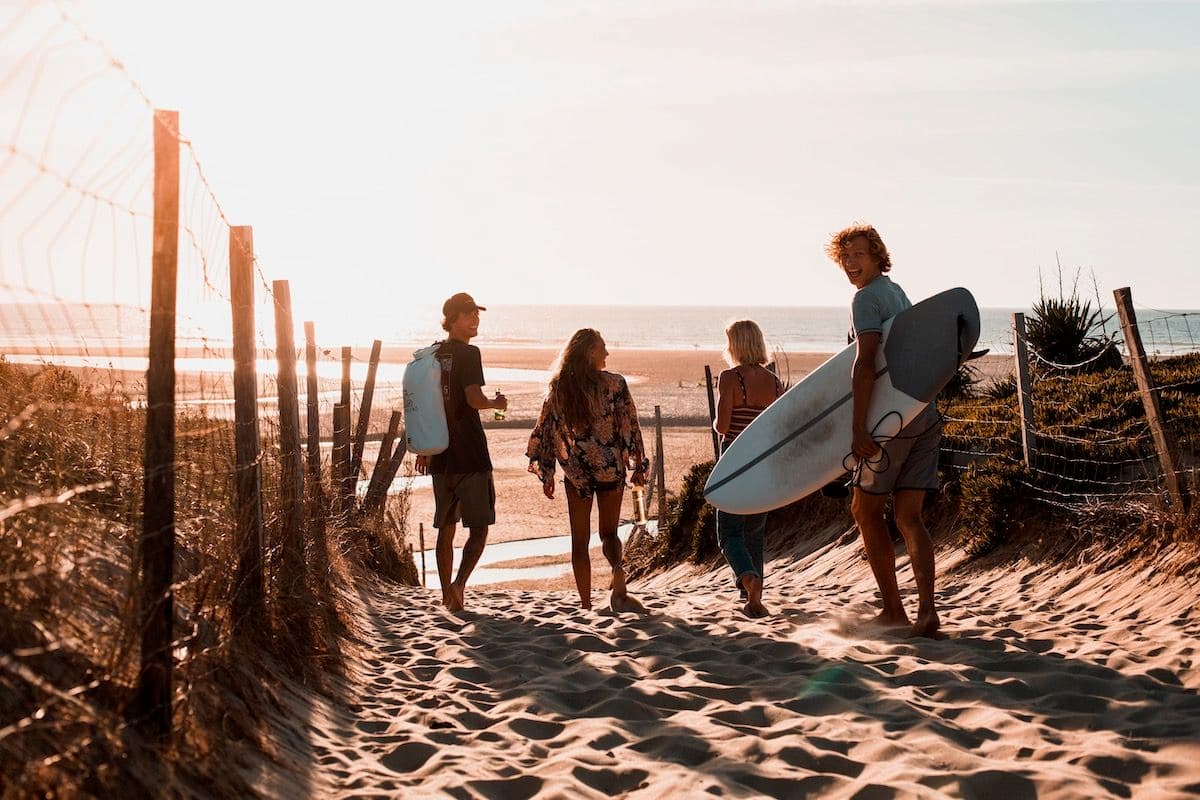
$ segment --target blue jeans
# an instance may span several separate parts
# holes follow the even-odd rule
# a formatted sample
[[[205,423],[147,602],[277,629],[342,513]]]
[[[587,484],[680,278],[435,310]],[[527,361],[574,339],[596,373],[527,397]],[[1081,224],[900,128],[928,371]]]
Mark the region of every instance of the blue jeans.
[[[735,514],[717,510],[716,521],[718,543],[726,560],[734,574],[735,585],[745,594],[740,584],[740,578],[748,573],[764,578],[764,541],[767,513],[745,515]]]

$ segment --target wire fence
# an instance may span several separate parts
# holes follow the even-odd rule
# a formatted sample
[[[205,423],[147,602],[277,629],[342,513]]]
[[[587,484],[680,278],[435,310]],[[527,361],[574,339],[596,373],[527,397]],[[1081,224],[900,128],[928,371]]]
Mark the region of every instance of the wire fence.
[[[1099,335],[1091,353],[1071,364],[1045,357],[1027,334],[1022,337],[1029,359],[1029,416],[1023,415],[1018,397],[1019,347],[1010,374],[979,380],[967,396],[948,403],[943,447],[956,470],[984,460],[1026,466],[1028,475],[1022,482],[1030,497],[1052,506],[1076,512],[1136,499],[1174,505],[1166,495],[1168,470],[1185,486],[1196,487],[1197,434],[1200,430],[1200,322],[1197,315],[1142,308],[1136,311],[1136,330],[1145,351],[1163,428],[1171,444],[1172,463],[1166,466],[1133,369],[1135,357],[1120,330],[1109,338]],[[1023,434],[1027,434],[1031,452],[1026,455]]]
[[[193,689],[226,664],[236,622],[231,601],[240,588],[238,464],[232,319],[234,262],[249,260],[253,286],[253,397],[257,448],[252,467],[261,478],[262,566],[267,603],[275,602],[294,571],[281,530],[296,509],[284,491],[280,415],[280,358],[274,326],[278,292],[234,230],[184,129],[168,131],[178,147],[178,247],[175,273],[173,547],[169,586],[148,599],[139,593],[143,564],[148,335],[155,308],[150,267],[164,243],[156,240],[156,160],[153,101],[103,43],[87,34],[60,3],[35,1],[0,6],[0,426],[0,634],[0,784],[16,786],[51,768],[86,774],[104,753],[119,752],[127,726],[140,727],[136,692],[144,671],[146,606],[168,599],[169,663],[174,671],[167,722],[185,732],[200,709]],[[363,353],[316,345],[312,351],[315,436],[300,428],[317,474],[308,476],[310,498],[328,493],[335,406],[361,410],[375,394],[361,434],[379,440],[399,404],[399,371],[384,365],[373,388],[366,379],[378,371]],[[330,606],[329,565],[353,545],[346,537],[325,539],[315,520],[325,514],[306,501],[303,537],[291,558],[315,573],[316,605]],[[361,442],[360,474],[342,477],[351,495],[342,524],[363,510],[352,495],[361,493],[378,460],[390,486],[404,451],[392,442]],[[402,551],[405,531],[390,530],[390,546]],[[377,517],[384,519],[387,486]]]

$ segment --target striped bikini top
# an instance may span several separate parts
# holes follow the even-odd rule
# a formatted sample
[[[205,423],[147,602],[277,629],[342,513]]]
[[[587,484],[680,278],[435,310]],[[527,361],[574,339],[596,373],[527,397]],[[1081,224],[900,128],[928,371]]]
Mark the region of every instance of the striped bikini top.
[[[743,403],[732,406],[729,426],[723,438],[724,443],[732,442],[767,406],[750,405],[748,399],[748,394],[741,368],[737,367],[734,371],[743,395]],[[777,376],[771,373],[775,382],[777,396],[782,393],[782,385]]]

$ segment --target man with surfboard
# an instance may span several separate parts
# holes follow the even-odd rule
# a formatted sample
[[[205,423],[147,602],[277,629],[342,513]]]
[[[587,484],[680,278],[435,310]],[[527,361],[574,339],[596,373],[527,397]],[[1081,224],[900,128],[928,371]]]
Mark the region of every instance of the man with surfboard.
[[[913,306],[902,289],[885,274],[891,270],[890,256],[878,232],[871,225],[859,224],[835,233],[825,248],[828,256],[840,266],[857,291],[851,305],[852,333],[857,347],[852,370],[852,451],[856,459],[852,513],[861,533],[868,561],[880,591],[882,610],[876,621],[889,626],[910,625],[902,604],[897,581],[894,550],[885,516],[888,495],[892,497],[895,520],[907,546],[918,589],[919,609],[910,631],[917,636],[934,636],[940,624],[935,605],[934,590],[935,567],[932,542],[921,515],[926,492],[938,489],[938,456],[941,434],[940,416],[932,403],[896,434],[877,443],[866,421],[876,380],[876,365],[885,321]]]
[[[500,393],[489,399],[481,389],[485,384],[480,351],[468,342],[478,334],[481,311],[486,310],[465,293],[457,293],[444,302],[442,326],[449,336],[437,353],[443,372],[443,393],[449,442],[445,451],[432,455],[419,455],[416,460],[417,473],[432,475],[435,503],[434,526],[437,530],[436,558],[444,605],[452,612],[461,611],[465,603],[465,585],[484,549],[489,526],[495,522],[495,491],[490,456],[479,413],[483,409],[507,409],[507,399]],[[469,532],[457,578],[451,581],[455,532],[460,519]]]

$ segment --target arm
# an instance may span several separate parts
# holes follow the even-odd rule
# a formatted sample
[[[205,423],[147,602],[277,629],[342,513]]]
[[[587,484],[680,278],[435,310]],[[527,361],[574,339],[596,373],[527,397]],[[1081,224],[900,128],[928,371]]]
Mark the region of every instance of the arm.
[[[528,471],[532,474],[537,475],[542,482],[545,496],[552,499],[554,495],[554,477],[556,466],[555,447],[556,427],[556,419],[552,410],[549,397],[544,402],[537,422],[528,442],[526,455],[529,459]]]
[[[853,411],[852,422],[852,451],[858,458],[870,458],[880,450],[867,430],[867,415],[875,381],[875,366],[881,335],[878,331],[868,331],[860,334],[857,339],[857,351],[852,370]]]
[[[732,412],[733,398],[731,370],[723,370],[718,377],[718,399],[713,427],[717,433],[723,435],[728,431]]]
[[[494,409],[506,410],[507,406],[507,398],[502,394],[495,398],[488,398],[484,393],[481,386],[477,384],[473,384],[464,387],[464,396],[469,406],[474,409],[479,410]]]
[[[649,462],[646,456],[635,404],[626,382],[622,377],[617,412],[620,416],[619,429],[623,438],[629,466],[632,470],[630,482],[637,486],[644,486],[647,481]]]

